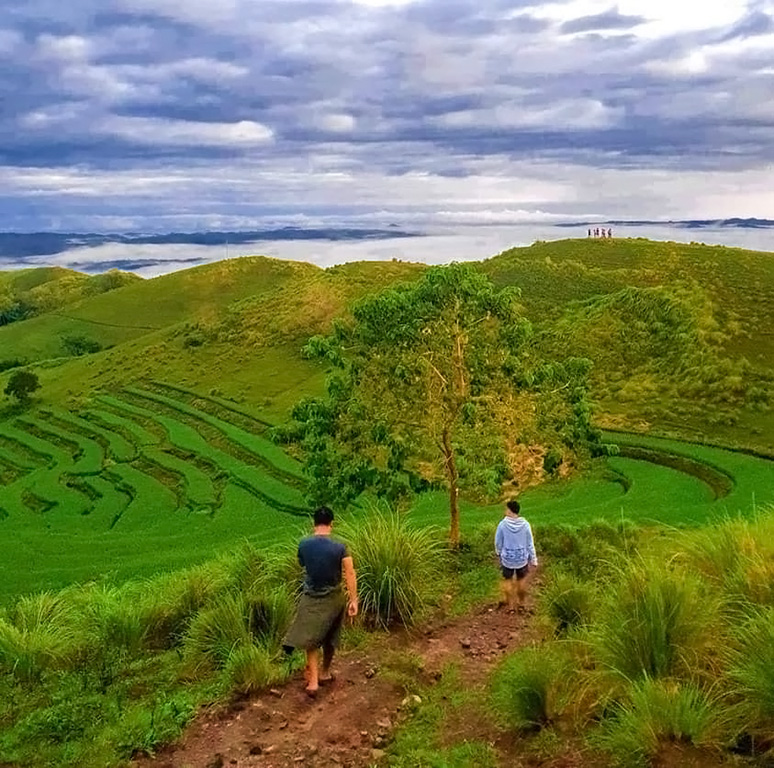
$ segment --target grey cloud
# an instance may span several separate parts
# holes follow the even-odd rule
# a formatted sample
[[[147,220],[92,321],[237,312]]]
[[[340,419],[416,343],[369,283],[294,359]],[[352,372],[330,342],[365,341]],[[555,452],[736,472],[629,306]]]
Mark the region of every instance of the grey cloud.
[[[573,33],[608,30],[630,29],[644,23],[647,19],[641,16],[633,15],[621,15],[616,8],[612,8],[607,11],[599,14],[577,18],[563,23],[560,29],[562,33]]]
[[[757,10],[752,12],[740,21],[725,35],[720,39],[725,41],[737,38],[746,38],[769,34],[774,32],[774,11],[767,12],[762,10]]]

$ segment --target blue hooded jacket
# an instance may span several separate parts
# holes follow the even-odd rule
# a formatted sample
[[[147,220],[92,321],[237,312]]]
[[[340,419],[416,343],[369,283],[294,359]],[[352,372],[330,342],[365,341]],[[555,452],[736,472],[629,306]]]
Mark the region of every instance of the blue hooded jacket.
[[[495,537],[495,550],[500,559],[502,566],[509,568],[521,568],[529,563],[535,567],[538,563],[531,528],[529,523],[521,517],[511,517],[507,516],[499,523]]]

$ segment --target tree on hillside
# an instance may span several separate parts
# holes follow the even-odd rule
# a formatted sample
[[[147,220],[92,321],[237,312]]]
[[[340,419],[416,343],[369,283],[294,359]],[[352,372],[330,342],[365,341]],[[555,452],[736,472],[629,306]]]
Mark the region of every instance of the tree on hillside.
[[[21,405],[28,403],[31,394],[40,388],[40,383],[36,374],[26,370],[20,370],[15,372],[11,375],[4,391],[6,395],[14,397]]]
[[[585,450],[592,436],[585,396],[589,361],[578,359],[548,360],[535,357],[530,323],[520,314],[517,289],[498,289],[470,265],[429,268],[418,282],[384,292],[356,303],[350,321],[337,321],[330,336],[312,338],[304,349],[308,356],[326,360],[333,368],[324,398],[302,400],[293,410],[291,423],[276,432],[278,439],[302,447],[313,502],[347,503],[367,489],[394,500],[409,492],[443,484],[449,491],[450,541],[459,542],[459,492],[465,488],[492,499],[502,494],[504,481],[525,475],[546,456],[568,455]]]

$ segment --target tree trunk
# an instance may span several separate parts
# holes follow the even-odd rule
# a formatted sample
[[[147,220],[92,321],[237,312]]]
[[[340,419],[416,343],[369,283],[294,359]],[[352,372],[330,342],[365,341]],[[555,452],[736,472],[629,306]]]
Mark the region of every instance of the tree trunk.
[[[449,483],[450,513],[450,542],[453,547],[458,547],[460,542],[459,515],[459,511],[458,500],[459,496],[458,481],[458,475],[454,453],[451,443],[449,427],[443,430],[442,440],[446,471]]]

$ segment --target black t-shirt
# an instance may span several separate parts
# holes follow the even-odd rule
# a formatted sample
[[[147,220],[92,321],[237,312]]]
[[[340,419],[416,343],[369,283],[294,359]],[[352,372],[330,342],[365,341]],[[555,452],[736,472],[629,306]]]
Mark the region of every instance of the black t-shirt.
[[[346,547],[343,543],[324,535],[315,535],[303,539],[298,545],[298,561],[305,568],[304,592],[312,596],[323,596],[328,594],[340,585],[342,576],[342,561],[348,554]]]

